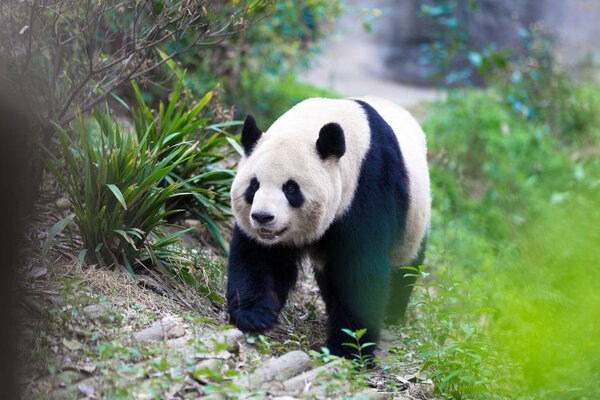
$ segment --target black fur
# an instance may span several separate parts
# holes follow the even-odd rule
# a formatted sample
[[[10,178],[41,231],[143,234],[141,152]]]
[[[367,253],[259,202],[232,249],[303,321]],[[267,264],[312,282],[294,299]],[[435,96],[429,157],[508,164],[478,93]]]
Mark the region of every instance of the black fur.
[[[290,179],[281,187],[288,201],[291,206],[297,208],[301,207],[304,203],[304,197],[300,188],[298,184],[295,180]]]
[[[332,155],[339,159],[345,152],[345,138],[343,130],[339,124],[333,122],[327,124],[322,127],[319,133],[319,137],[316,143],[317,151],[321,159],[325,160],[327,158]]]
[[[345,328],[353,330],[368,328],[361,342],[377,341],[385,315],[390,291],[391,269],[389,251],[403,235],[409,201],[407,172],[397,140],[391,128],[372,107],[359,100],[369,123],[371,139],[370,146],[363,162],[353,203],[344,217],[334,222],[319,241],[313,245],[315,251],[324,256],[325,266],[314,272],[327,308],[327,345],[333,354],[351,356],[356,350],[342,344],[353,340],[340,329]],[[230,250],[227,298],[230,319],[239,329],[262,331],[273,326],[291,288],[296,281],[298,257],[302,250],[281,246],[265,247],[246,236],[236,225]],[[343,132],[338,124],[330,123],[321,129],[317,147],[320,156],[324,159],[332,155],[339,157],[346,151]],[[374,347],[366,347],[364,354],[372,354]]]
[[[244,123],[241,135],[241,142],[246,156],[249,156],[257,142],[260,138],[263,132],[258,128],[255,120],[252,115],[248,114],[244,122]]]
[[[392,268],[389,258],[389,251],[401,238],[404,231],[409,199],[406,168],[397,140],[391,128],[371,106],[361,101],[357,101],[362,107],[368,119],[371,135],[370,147],[362,164],[357,189],[351,208],[345,216],[331,226],[317,245],[320,252],[327,254],[325,267],[314,273],[327,306],[328,320],[328,333],[327,344],[333,354],[349,356],[354,349],[341,344],[352,339],[340,330],[346,328],[353,330],[367,327],[367,332],[360,342],[375,342],[379,335],[381,326],[384,320],[390,291],[390,277]],[[372,354],[374,347],[365,348],[365,354]]]
[[[228,264],[227,301],[227,308],[230,322],[243,331],[256,331],[261,332],[272,327],[277,320],[278,314],[285,303],[290,289],[295,285],[298,274],[297,264],[299,257],[299,253],[297,249],[280,246],[267,247],[260,244],[248,237],[236,224],[231,243]]]
[[[260,184],[255,176],[251,180],[249,185],[244,193],[244,197],[245,201],[249,204],[252,204],[253,202],[254,197],[260,186]]]

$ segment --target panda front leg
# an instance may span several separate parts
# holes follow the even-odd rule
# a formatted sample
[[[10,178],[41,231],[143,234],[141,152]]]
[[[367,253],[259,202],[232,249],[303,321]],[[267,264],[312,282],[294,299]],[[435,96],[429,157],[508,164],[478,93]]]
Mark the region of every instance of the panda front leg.
[[[279,313],[286,301],[290,290],[296,282],[298,273],[297,266],[297,253],[294,249],[274,246],[267,247],[260,244],[248,237],[236,224],[231,242],[228,262],[227,303],[227,309],[230,323],[242,331],[250,331],[261,332],[273,327],[277,320]]]
[[[361,329],[366,329],[366,333],[360,338],[360,345],[371,342],[375,343],[378,339],[385,313],[385,308],[389,290],[389,274],[384,270],[389,268],[385,267],[376,274],[370,274],[363,268],[363,273],[355,274],[348,270],[344,271],[329,263],[323,269],[315,270],[315,276],[325,303],[328,316],[327,325],[327,346],[332,354],[352,359],[357,356],[358,351],[351,346],[345,345],[343,343],[356,343],[354,339],[341,329],[346,329],[355,332]],[[360,349],[360,355],[369,357],[373,355],[376,346],[368,346]]]

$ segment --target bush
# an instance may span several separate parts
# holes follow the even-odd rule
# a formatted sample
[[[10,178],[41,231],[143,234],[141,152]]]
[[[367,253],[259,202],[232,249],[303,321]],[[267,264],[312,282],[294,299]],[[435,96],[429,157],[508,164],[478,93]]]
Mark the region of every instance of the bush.
[[[160,101],[157,112],[153,112],[145,102],[137,84],[132,83],[137,102],[137,109],[132,111],[138,143],[144,142],[149,150],[158,144],[165,147],[159,155],[160,160],[170,156],[172,151],[179,151],[174,147],[167,147],[179,143],[193,143],[189,156],[185,161],[178,164],[164,176],[164,181],[169,184],[179,184],[187,192],[169,200],[168,209],[178,208],[183,209],[206,225],[207,229],[226,252],[227,246],[217,222],[231,216],[229,191],[234,175],[234,171],[219,166],[218,163],[231,155],[233,151],[231,145],[236,146],[236,142],[223,132],[224,128],[238,123],[234,122],[206,125],[211,119],[198,117],[214,92],[210,91],[196,103],[192,103],[192,94],[186,83],[185,73],[176,70],[179,75],[179,81],[166,106]],[[147,141],[142,140],[147,136]]]
[[[285,0],[274,2],[266,2],[263,6],[250,9],[247,18],[249,26],[242,35],[235,35],[201,52],[188,52],[177,58],[182,66],[190,72],[190,83],[195,93],[204,93],[219,83],[224,89],[223,103],[234,106],[242,113],[254,113],[263,114],[264,121],[272,121],[279,115],[282,108],[286,109],[307,96],[296,95],[289,99],[286,85],[291,84],[294,89],[303,86],[292,79],[295,72],[308,66],[312,58],[324,45],[326,35],[330,32],[332,23],[343,11],[342,0],[329,1],[325,0],[303,0],[299,1]],[[164,51],[169,54],[185,44],[185,40],[178,43],[170,43]],[[276,101],[283,96],[286,101],[281,105]],[[276,110],[271,109],[275,104]]]
[[[598,280],[593,266],[599,255],[594,244],[598,237],[596,204],[600,160],[596,157],[598,130],[578,133],[581,140],[574,142],[553,133],[546,123],[536,118],[525,119],[504,101],[500,89],[460,91],[433,105],[424,125],[432,158],[430,165],[433,200],[432,222],[427,261],[434,273],[429,276],[421,270],[410,271],[423,276],[415,293],[416,336],[425,343],[420,352],[441,396],[447,398],[595,398],[599,392],[597,370],[598,349],[592,337],[590,321],[597,321],[597,299],[591,283]],[[582,91],[578,88],[573,90],[575,103],[596,102],[600,97],[599,90]],[[481,313],[487,306],[496,309],[494,314]]]
[[[64,163],[54,157],[47,161],[47,166],[69,197],[73,206],[74,214],[56,224],[53,232],[74,220],[83,239],[84,249],[80,255],[80,260],[105,266],[125,266],[133,275],[133,265],[150,260],[159,266],[162,259],[168,258],[171,254],[167,247],[181,232],[165,237],[157,230],[168,215],[174,212],[165,210],[167,199],[182,193],[182,182],[160,186],[161,182],[180,164],[188,160],[193,149],[192,144],[187,142],[170,144],[165,136],[161,136],[154,144],[150,144],[150,131],[146,132],[139,141],[131,134],[123,134],[119,125],[113,122],[109,114],[103,114],[94,109],[93,119],[87,120],[81,116],[77,119],[78,142],[72,139],[67,131],[58,127],[58,136],[64,157]],[[51,243],[53,235],[49,235],[47,246]]]
[[[576,83],[566,70],[561,66],[556,58],[553,39],[542,31],[532,31],[522,30],[521,35],[522,50],[528,57],[519,62],[511,62],[505,70],[491,74],[489,81],[500,90],[506,101],[514,110],[528,119],[540,122],[547,125],[552,133],[559,137],[570,141],[578,140],[587,135],[597,126],[599,119],[596,111],[600,105],[600,97],[590,95],[588,84]]]

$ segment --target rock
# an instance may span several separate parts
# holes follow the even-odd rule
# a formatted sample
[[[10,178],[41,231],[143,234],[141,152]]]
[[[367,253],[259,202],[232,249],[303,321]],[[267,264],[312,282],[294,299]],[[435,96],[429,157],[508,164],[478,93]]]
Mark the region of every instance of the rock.
[[[47,274],[47,268],[43,267],[36,267],[26,273],[27,278],[37,279]]]
[[[305,352],[299,351],[292,351],[274,359],[265,362],[258,367],[255,372],[247,377],[248,384],[255,388],[260,386],[263,382],[276,381],[281,382],[290,378],[306,370],[310,367],[310,358]]]
[[[240,330],[233,328],[235,329],[229,329],[210,336],[209,336],[201,341],[205,344],[207,350],[212,351],[216,350],[217,344],[226,343],[230,346],[230,350],[236,352],[239,350],[239,345],[244,339],[244,335]]]
[[[164,340],[168,339],[169,335],[169,331],[175,327],[176,323],[172,320],[168,320],[160,319],[154,323],[149,327],[137,332],[133,333],[134,339],[140,342],[151,341],[155,340],[156,341]]]
[[[336,368],[342,365],[343,360],[339,359],[327,364],[310,370],[302,373],[290,379],[286,380],[283,384],[286,391],[293,392],[303,391],[305,389],[309,389],[311,385],[315,383],[315,381],[319,375],[324,374],[322,375],[329,374],[336,372]]]
[[[216,370],[220,371],[224,365],[224,361],[222,359],[216,358],[211,358],[213,359],[208,359],[201,361],[196,364],[195,363],[194,369],[195,371],[205,369],[212,370]]]
[[[186,332],[185,333],[185,328],[181,325],[176,325],[176,326],[169,330],[168,333],[168,337],[171,338],[180,338],[184,336]]]
[[[57,207],[62,210],[69,210],[72,206],[70,200],[64,197],[57,199],[56,202],[55,201]]]
[[[393,398],[389,393],[379,392],[373,389],[365,389],[355,393],[352,397],[354,398],[368,400],[383,400]],[[396,393],[394,399],[403,400],[409,400],[402,396],[400,398]]]
[[[182,222],[183,225],[188,228],[195,228],[201,225],[201,221],[194,219],[184,219]]]
[[[109,310],[107,305],[103,303],[99,303],[101,304],[95,304],[87,306],[83,308],[83,314],[92,319],[96,319],[108,314]]]

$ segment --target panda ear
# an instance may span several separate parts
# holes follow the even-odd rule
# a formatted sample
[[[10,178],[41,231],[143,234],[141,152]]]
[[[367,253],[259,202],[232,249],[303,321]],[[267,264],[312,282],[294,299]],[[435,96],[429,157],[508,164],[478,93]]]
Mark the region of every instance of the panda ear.
[[[252,115],[248,114],[244,122],[244,123],[241,135],[241,142],[246,156],[249,156],[257,142],[262,135],[262,131],[257,127],[255,119]]]
[[[343,130],[339,124],[332,122],[322,127],[319,133],[319,137],[316,143],[317,152],[322,160],[324,160],[333,155],[338,159],[344,155],[346,147],[345,144],[345,138]]]

